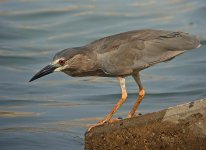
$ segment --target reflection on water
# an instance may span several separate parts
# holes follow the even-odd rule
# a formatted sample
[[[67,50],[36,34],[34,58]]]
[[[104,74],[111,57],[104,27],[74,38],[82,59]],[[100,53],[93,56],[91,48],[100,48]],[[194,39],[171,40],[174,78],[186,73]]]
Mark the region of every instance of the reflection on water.
[[[75,78],[69,77],[61,73],[55,73],[32,83],[28,82],[32,75],[45,65],[49,63],[54,54],[58,51],[70,47],[81,46],[102,37],[117,33],[136,29],[147,28],[151,28],[171,30],[180,30],[198,35],[201,39],[202,47],[179,56],[170,62],[160,64],[149,69],[144,70],[141,75],[147,94],[138,111],[144,113],[158,110],[178,104],[205,97],[205,92],[206,82],[205,78],[206,52],[205,53],[206,37],[205,26],[206,4],[205,0],[175,0],[171,1],[157,0],[118,1],[112,0],[73,0],[69,1],[61,0],[60,1],[48,0],[43,1],[37,0],[2,0],[0,4],[0,88],[0,142],[1,150],[18,149],[83,149],[84,145],[84,133],[89,125],[98,121],[111,110],[113,106],[118,100],[120,96],[120,90],[118,81],[113,78],[99,78],[95,77],[79,78]],[[127,77],[127,84],[129,96],[127,101],[121,108],[116,115],[116,117],[125,117],[131,108],[137,96],[137,86],[131,77]]]
[[[2,111],[1,113],[0,111],[0,117],[23,117],[34,116],[39,115],[39,114],[31,112],[6,112]]]

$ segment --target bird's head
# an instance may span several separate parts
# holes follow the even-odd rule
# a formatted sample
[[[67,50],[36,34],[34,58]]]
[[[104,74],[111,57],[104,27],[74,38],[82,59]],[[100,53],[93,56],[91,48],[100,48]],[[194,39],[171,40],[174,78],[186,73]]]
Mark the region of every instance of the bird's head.
[[[35,80],[39,78],[54,72],[58,72],[60,71],[70,75],[77,70],[87,69],[88,68],[84,66],[86,65],[87,66],[92,66],[86,62],[90,61],[89,60],[87,56],[86,56],[84,51],[81,50],[83,49],[78,48],[74,49],[74,48],[72,49],[68,49],[58,52],[54,57],[52,62],[37,73],[30,79],[30,82]]]
[[[58,60],[53,60],[51,63],[42,69],[37,73],[30,79],[30,82],[37,79],[49,74],[50,74],[56,71],[61,71],[65,69],[66,67],[67,69],[67,65],[66,61],[67,62],[66,58],[62,58],[64,57],[57,59]]]

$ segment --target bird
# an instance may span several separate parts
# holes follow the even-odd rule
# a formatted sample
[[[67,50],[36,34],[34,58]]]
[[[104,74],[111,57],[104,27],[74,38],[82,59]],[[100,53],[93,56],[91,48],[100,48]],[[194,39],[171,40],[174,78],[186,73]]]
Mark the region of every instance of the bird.
[[[134,117],[135,113],[143,99],[145,95],[145,90],[140,78],[140,71],[150,67],[161,62],[167,62],[171,60],[177,56],[189,50],[197,48],[201,46],[199,39],[194,35],[185,32],[175,31],[171,31],[152,29],[142,29],[140,30],[135,30],[117,34],[102,38],[94,41],[88,44],[81,47],[68,48],[56,53],[52,60],[50,64],[45,67],[33,76],[30,80],[30,82],[49,74],[55,72],[62,72],[70,76],[75,77],[97,76],[100,77],[116,77],[119,81],[121,89],[121,97],[120,99],[109,113],[100,121],[94,125],[89,128],[89,130],[92,128],[112,121],[112,117],[119,108],[126,100],[128,95],[125,84],[125,78],[128,76],[132,76],[137,84],[138,86],[138,95],[133,107],[128,114],[128,118]]]

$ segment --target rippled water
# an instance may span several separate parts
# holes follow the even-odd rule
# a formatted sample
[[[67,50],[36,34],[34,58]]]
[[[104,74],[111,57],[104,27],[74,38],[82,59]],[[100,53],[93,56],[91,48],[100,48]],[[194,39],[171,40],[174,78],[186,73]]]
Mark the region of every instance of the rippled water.
[[[72,149],[83,149],[84,145],[84,133],[89,124],[96,122],[110,111],[120,96],[120,92],[119,83],[113,78],[75,78],[69,77],[61,73],[55,73],[31,83],[28,82],[32,75],[44,66],[49,63],[54,54],[59,50],[70,47],[81,46],[102,37],[117,33],[136,29],[149,28],[172,30],[179,30],[192,33],[198,35],[201,39],[202,47],[188,52],[167,63],[163,63],[141,72],[142,78],[147,94],[138,111],[143,113],[155,111],[171,106],[193,100],[202,98],[206,96],[206,82],[205,78],[206,70],[206,53],[205,49],[206,41],[206,32],[205,28],[206,24],[206,0],[139,0],[135,1],[113,0],[61,0],[57,1],[51,0],[0,0],[0,67],[1,71],[0,76],[0,150],[21,149],[51,149],[55,150]],[[137,96],[137,86],[131,77],[127,77],[127,84],[129,96],[127,101],[118,112],[117,116],[125,116],[129,111],[134,103]]]

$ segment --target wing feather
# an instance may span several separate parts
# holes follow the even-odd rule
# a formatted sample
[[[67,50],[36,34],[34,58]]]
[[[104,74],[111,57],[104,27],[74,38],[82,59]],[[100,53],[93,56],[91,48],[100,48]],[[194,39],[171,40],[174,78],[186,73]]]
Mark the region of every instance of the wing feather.
[[[93,50],[96,54],[98,63],[101,69],[108,73],[113,74],[130,74],[136,70],[141,70],[157,63],[169,60],[182,53],[187,50],[189,50],[198,47],[200,41],[196,37],[187,33],[181,32],[177,32],[158,30],[153,30],[147,29],[149,30],[140,30],[132,31],[111,36],[100,39],[89,44],[88,47]]]

